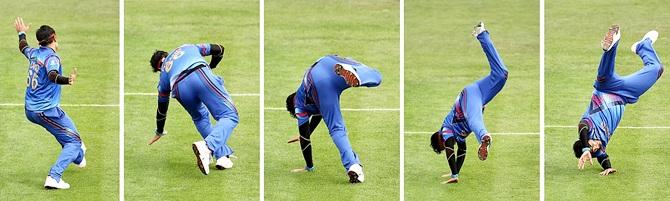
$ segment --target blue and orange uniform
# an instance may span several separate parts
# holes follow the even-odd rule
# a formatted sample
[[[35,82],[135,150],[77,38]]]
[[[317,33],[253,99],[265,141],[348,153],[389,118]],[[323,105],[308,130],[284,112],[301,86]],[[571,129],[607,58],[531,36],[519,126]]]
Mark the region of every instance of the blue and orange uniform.
[[[347,136],[347,132],[340,108],[340,96],[343,91],[351,87],[344,78],[337,74],[335,70],[335,65],[346,65],[351,66],[358,76],[358,86],[375,87],[381,84],[382,78],[381,74],[376,70],[350,58],[345,58],[334,55],[328,55],[317,60],[305,73],[302,81],[295,94],[293,102],[299,127],[309,123],[311,117],[318,116],[323,119],[327,126],[332,139],[340,153],[342,164],[346,169],[355,164],[360,164],[359,158],[353,150],[351,145]]]
[[[210,65],[202,57],[212,55],[212,46],[222,47],[215,44],[185,44],[170,52],[163,62],[160,67],[160,75],[158,87],[158,99],[159,105],[168,103],[170,96],[176,99],[190,115],[197,129],[209,148],[217,159],[223,157],[231,155],[233,152],[232,148],[227,145],[228,140],[239,121],[238,112],[228,92],[224,86],[224,80],[220,77],[215,75],[212,71],[216,64]],[[209,119],[210,113],[217,122],[213,127]],[[162,133],[163,128],[160,125],[156,133]]]
[[[61,145],[62,150],[56,162],[51,168],[49,174],[55,181],[60,181],[63,173],[70,163],[80,164],[84,158],[84,152],[82,148],[82,141],[76,127],[70,118],[60,107],[61,86],[47,77],[50,72],[55,72],[62,76],[62,68],[61,59],[52,48],[45,46],[41,46],[36,48],[32,48],[27,45],[21,48],[21,53],[29,60],[27,85],[25,93],[25,113],[28,120],[43,127],[52,134]],[[25,33],[19,33],[19,38],[25,38]]]
[[[625,76],[621,76],[616,73],[614,69],[615,64],[616,50],[618,46],[618,40],[610,50],[603,53],[599,66],[597,78],[593,85],[595,89],[592,94],[591,100],[580,122],[580,129],[583,127],[588,129],[587,140],[597,140],[601,142],[601,147],[594,154],[601,162],[608,158],[606,148],[620,121],[624,113],[625,105],[636,103],[640,97],[644,93],[653,86],[663,73],[663,67],[655,51],[652,46],[652,41],[648,38],[641,40],[637,47],[636,52],[643,61],[644,67],[640,70],[630,75]]]

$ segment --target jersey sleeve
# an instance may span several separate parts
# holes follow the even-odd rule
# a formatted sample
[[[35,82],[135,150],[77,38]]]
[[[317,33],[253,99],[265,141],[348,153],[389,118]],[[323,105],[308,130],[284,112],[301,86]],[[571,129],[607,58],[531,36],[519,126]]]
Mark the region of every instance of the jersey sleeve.
[[[47,57],[45,61],[46,72],[55,71],[59,72],[60,74],[61,63],[59,57],[55,56],[52,55],[52,56]]]
[[[311,116],[308,112],[304,111],[303,110],[299,108],[295,108],[295,113],[298,120],[298,126],[304,125],[304,124],[308,123]]]
[[[158,101],[161,102],[168,102],[169,100],[169,96],[171,91],[170,88],[170,83],[169,76],[166,72],[162,71],[161,70],[159,83],[157,87],[158,91]]]
[[[195,45],[198,49],[202,57],[203,56],[207,56],[211,55],[211,48],[210,44],[201,43],[203,44],[199,44]]]

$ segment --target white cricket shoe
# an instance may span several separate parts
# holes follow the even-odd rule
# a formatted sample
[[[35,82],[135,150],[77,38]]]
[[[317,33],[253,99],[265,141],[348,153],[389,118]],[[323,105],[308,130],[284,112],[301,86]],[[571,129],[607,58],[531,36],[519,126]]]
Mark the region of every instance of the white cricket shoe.
[[[233,167],[233,163],[229,156],[225,156],[218,159],[217,158],[216,164],[216,168],[220,170],[232,168]]]
[[[473,36],[476,37],[480,34],[486,31],[485,26],[484,28],[484,24],[481,20],[477,25],[476,24],[472,33]]]
[[[362,167],[358,164],[351,165],[347,173],[350,179],[349,180],[350,183],[360,183],[364,182],[364,175]]]
[[[59,180],[61,181],[56,181],[55,179],[50,176],[47,176],[44,186],[47,189],[69,189],[70,187],[71,186],[62,179]]]
[[[335,69],[335,73],[343,78],[347,84],[348,85],[352,87],[356,87],[360,85],[360,78],[356,71],[351,65],[342,63],[336,63],[334,67]]]
[[[620,28],[619,25],[612,25],[609,29],[605,36],[601,42],[602,47],[604,51],[608,51],[619,41],[621,36],[620,32]]]
[[[80,163],[78,164],[76,164],[74,165],[80,168],[82,168],[86,167],[86,161],[85,154],[87,149],[84,143],[82,142],[81,148],[83,152],[84,156],[84,157]]]
[[[203,174],[208,175],[209,173],[209,166],[211,158],[211,152],[204,141],[197,141],[192,144],[192,148],[196,157],[197,164],[200,170]]]
[[[648,38],[650,39],[652,44],[658,39],[659,34],[656,30],[652,30],[648,32],[647,32],[640,41],[634,43],[631,47],[631,51],[632,51],[637,54],[637,51],[636,51],[639,44],[640,43],[646,39]]]

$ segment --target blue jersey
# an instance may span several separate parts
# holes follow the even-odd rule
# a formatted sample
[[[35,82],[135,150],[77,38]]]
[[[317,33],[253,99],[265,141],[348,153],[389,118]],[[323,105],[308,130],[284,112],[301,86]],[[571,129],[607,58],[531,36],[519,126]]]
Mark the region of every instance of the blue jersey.
[[[623,115],[626,102],[621,96],[611,93],[607,93],[596,90],[594,90],[590,103],[582,117],[582,118],[588,125],[590,129],[589,132],[589,139],[594,140],[600,140],[602,144],[602,150],[603,152],[618,125]]]
[[[482,136],[488,132],[484,126],[483,121],[480,114],[479,117],[481,118],[467,118],[474,115],[468,115],[468,111],[470,110],[478,112],[474,110],[479,110],[479,113],[482,114],[485,106],[481,106],[478,108],[467,108],[468,105],[467,102],[470,98],[475,98],[480,99],[480,97],[470,97],[474,93],[468,93],[468,88],[464,88],[461,92],[457,98],[451,110],[446,117],[443,122],[442,127],[448,129],[442,132],[447,132],[454,135],[458,135],[464,138],[474,131],[479,135],[477,136]],[[472,125],[477,128],[474,129],[470,126]]]
[[[55,71],[62,75],[62,66],[59,57],[54,50],[48,47],[40,46],[42,47],[36,48],[26,47],[21,50],[24,55],[29,61],[27,84],[25,95],[25,109],[32,111],[44,111],[58,106],[60,102],[61,86],[52,81],[48,80],[48,72]]]
[[[175,82],[182,72],[200,65],[208,66],[208,65],[203,56],[209,56],[211,50],[209,44],[199,44],[195,45],[189,44],[185,44],[172,51],[168,54],[161,66],[160,78],[158,86],[158,91],[161,96],[159,97],[167,97],[167,94],[171,92]]]

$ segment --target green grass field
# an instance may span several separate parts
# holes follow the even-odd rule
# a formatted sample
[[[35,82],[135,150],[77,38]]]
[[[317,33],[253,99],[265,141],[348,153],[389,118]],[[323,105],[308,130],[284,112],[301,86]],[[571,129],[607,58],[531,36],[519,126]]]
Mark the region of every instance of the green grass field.
[[[298,134],[296,123],[284,109],[286,96],[296,90],[300,83],[304,72],[316,59],[328,54],[336,54],[352,57],[365,64],[379,69],[383,76],[383,83],[378,88],[353,88],[345,91],[341,97],[341,108],[399,108],[399,17],[398,2],[394,1],[333,2],[329,1],[266,1],[265,6],[265,157],[265,200],[397,200],[399,196],[399,111],[344,111],[343,115],[346,122],[349,138],[364,167],[366,183],[350,185],[336,148],[333,143],[324,124],[320,125],[312,135],[314,157],[316,172],[298,174],[288,172],[294,168],[304,167],[304,162],[298,144],[287,144],[286,140]]]
[[[71,200],[75,199],[98,200],[118,200],[119,165],[118,84],[118,1],[67,1],[49,2],[28,0],[30,1],[6,1],[0,10],[2,14],[0,34],[1,46],[0,59],[5,64],[0,70],[0,93],[0,120],[0,163],[4,166],[0,171],[0,200]],[[23,107],[28,63],[24,56],[18,51],[18,39],[13,25],[15,16],[22,16],[26,23],[32,24],[27,33],[28,42],[33,48],[38,46],[34,32],[43,24],[50,24],[57,31],[61,58],[64,74],[69,74],[74,66],[78,68],[78,79],[74,86],[62,86],[61,108],[71,117],[88,149],[86,156],[88,166],[83,169],[71,166],[63,173],[63,179],[72,186],[69,190],[50,191],[43,188],[43,184],[51,166],[59,155],[61,148],[53,136],[40,126],[32,123],[26,119]],[[85,106],[91,104],[107,105],[102,107]]]
[[[537,200],[539,196],[539,51],[539,6],[537,1],[520,2],[516,1],[405,1],[405,166],[405,200],[429,200],[448,199],[471,200]],[[440,175],[451,173],[444,154],[436,155],[429,146],[430,135],[439,129],[446,115],[450,110],[456,97],[465,86],[487,75],[490,70],[488,63],[479,43],[471,34],[473,26],[480,20],[484,21],[499,52],[509,71],[509,77],[505,87],[488,106],[484,114],[486,126],[494,139],[489,160],[483,161],[478,160],[476,150],[478,146],[474,134],[468,138],[468,152],[465,163],[460,173],[460,184],[442,185]],[[497,135],[497,133],[532,133],[521,135],[517,134]]]
[[[663,97],[670,92],[670,87],[667,75],[663,77],[633,105],[628,105],[624,116],[607,149],[613,165],[620,172],[603,178],[597,174],[602,170],[598,164],[581,171],[577,170],[577,161],[574,157],[571,147],[577,136],[576,126],[589,101],[602,51],[599,43],[610,24],[620,24],[622,36],[620,41],[616,62],[616,72],[621,75],[627,75],[642,68],[642,63],[638,56],[630,52],[630,45],[639,40],[648,30],[655,29],[660,32],[659,40],[653,45],[662,61],[670,56],[670,26],[666,25],[670,18],[670,14],[665,11],[665,1],[655,1],[635,2],[618,0],[581,2],[569,1],[548,1],[546,7],[546,109],[545,113],[547,129],[545,130],[546,188],[546,199],[551,200],[575,200],[580,199],[603,200],[662,200],[670,196],[666,189],[670,182],[670,176],[667,170],[668,151],[663,148],[670,140],[667,136],[668,129],[658,129],[644,128],[638,129],[620,128],[628,126],[642,127],[669,126],[668,116],[670,108],[662,107],[668,101]]]
[[[259,3],[255,1],[213,1],[193,3],[178,1],[126,1],[125,21],[125,200],[257,200],[259,196],[259,99],[258,95],[238,96],[234,94],[259,94],[259,12]],[[185,43],[218,43],[225,47],[225,58],[213,72],[224,78],[226,88],[232,95],[240,116],[240,122],[229,140],[229,144],[235,151],[235,155],[240,159],[234,160],[235,166],[229,170],[220,171],[211,166],[212,170],[208,176],[202,175],[196,165],[191,147],[191,143],[202,139],[196,130],[187,112],[172,98],[166,128],[169,134],[153,145],[148,146],[147,142],[153,135],[155,127],[156,95],[134,95],[129,93],[155,93],[159,75],[151,72],[148,60],[155,49],[171,50]]]

